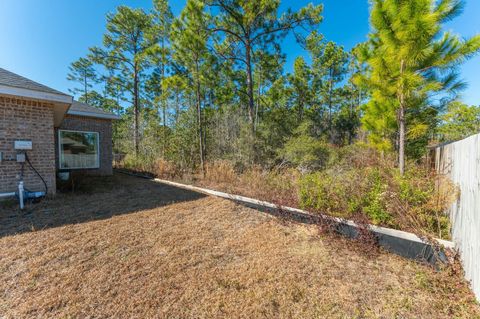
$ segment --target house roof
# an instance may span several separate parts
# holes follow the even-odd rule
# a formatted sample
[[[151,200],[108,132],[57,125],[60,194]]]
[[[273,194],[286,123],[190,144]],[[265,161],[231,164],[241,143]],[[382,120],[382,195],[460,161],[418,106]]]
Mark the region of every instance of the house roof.
[[[72,115],[82,116],[89,117],[107,119],[113,119],[111,120],[119,119],[120,117],[114,114],[92,106],[85,103],[79,102],[74,100],[72,104],[67,113],[67,114]]]
[[[0,85],[35,91],[53,94],[66,96],[68,97],[69,95],[53,89],[44,85],[31,80],[2,68],[0,68]]]
[[[31,80],[2,68],[0,68],[0,95],[12,96],[43,101],[47,101],[53,103],[54,115],[54,125],[59,127],[67,111],[73,100],[71,96],[63,93]]]
[[[4,94],[14,96],[18,96],[54,102],[55,108],[55,125],[59,126],[65,114],[75,115],[96,118],[109,119],[114,120],[120,117],[114,114],[74,100],[71,96],[51,88],[19,75],[4,69],[0,67],[0,94]]]

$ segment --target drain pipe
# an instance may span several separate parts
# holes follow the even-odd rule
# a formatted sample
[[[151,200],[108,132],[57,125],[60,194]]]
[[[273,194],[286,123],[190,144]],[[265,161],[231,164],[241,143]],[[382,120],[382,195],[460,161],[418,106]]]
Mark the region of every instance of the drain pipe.
[[[22,211],[24,208],[24,183],[22,179],[19,183],[18,188],[18,193],[20,208]]]
[[[17,196],[16,195],[16,193],[14,192],[12,193],[0,193],[0,198],[4,198]]]
[[[20,209],[23,210],[25,207],[25,200],[37,200],[41,198],[45,197],[46,193],[44,192],[31,192],[27,190],[25,190],[24,186],[24,182],[23,180],[19,182],[18,187],[18,192],[4,193],[0,193],[0,199],[4,198],[13,197],[17,197],[19,202]]]

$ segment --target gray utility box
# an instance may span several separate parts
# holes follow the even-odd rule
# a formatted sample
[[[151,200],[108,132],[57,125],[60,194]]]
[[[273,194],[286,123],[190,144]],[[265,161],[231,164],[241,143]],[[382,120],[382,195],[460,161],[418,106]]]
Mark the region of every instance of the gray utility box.
[[[22,163],[26,162],[26,154],[24,153],[18,153],[16,156],[16,160],[18,163]]]

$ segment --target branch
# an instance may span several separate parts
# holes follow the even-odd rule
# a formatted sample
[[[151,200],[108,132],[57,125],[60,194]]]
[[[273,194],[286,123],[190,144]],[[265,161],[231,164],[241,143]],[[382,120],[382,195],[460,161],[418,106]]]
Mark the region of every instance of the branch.
[[[304,17],[306,18],[299,19],[292,21],[283,25],[281,25],[273,29],[262,32],[253,37],[251,42],[253,42],[257,40],[257,39],[266,35],[272,34],[277,32],[290,30],[306,21],[310,19],[309,17]]]
[[[227,6],[222,0],[218,0],[218,2],[212,2],[211,6],[221,7],[231,15],[240,27],[244,33],[245,35],[246,33],[246,31],[243,25],[241,16],[237,15],[237,13]]]
[[[211,29],[207,29],[208,31],[219,32],[224,32],[229,34],[233,36],[243,43],[246,44],[243,38],[238,34],[230,30],[223,28],[213,28]]]
[[[240,57],[233,55],[228,56],[226,55],[222,52],[218,50],[213,47],[209,46],[210,50],[214,51],[215,53],[225,60],[234,60],[239,61],[245,64],[247,64],[247,61],[244,59]],[[232,45],[229,45],[229,49],[231,46]]]

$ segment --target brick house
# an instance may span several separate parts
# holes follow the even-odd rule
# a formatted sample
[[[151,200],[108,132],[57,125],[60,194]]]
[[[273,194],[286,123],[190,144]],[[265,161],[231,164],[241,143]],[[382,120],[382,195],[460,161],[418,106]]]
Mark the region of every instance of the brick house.
[[[119,118],[113,114],[74,100],[68,95],[0,68],[0,193],[15,192],[23,165],[23,175],[26,188],[33,191],[43,191],[45,187],[40,175],[46,183],[49,193],[55,193],[56,187],[56,173],[60,171],[70,171],[75,170],[91,174],[106,175],[112,174],[112,121]],[[26,163],[22,164],[17,155],[24,153],[38,174]]]

